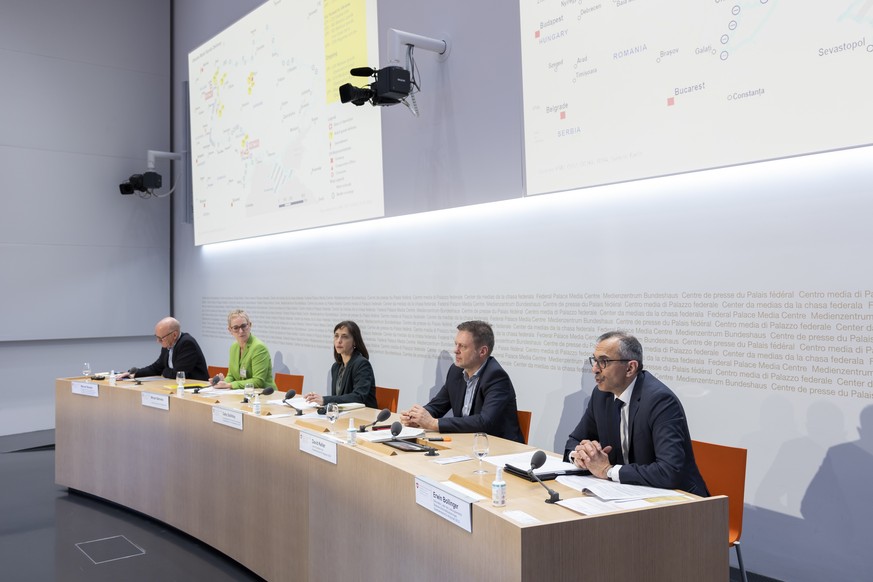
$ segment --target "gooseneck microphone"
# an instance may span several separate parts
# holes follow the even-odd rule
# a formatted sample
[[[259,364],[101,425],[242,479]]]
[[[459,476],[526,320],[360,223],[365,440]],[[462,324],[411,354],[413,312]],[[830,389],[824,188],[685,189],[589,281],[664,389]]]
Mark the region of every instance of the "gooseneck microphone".
[[[273,394],[275,388],[269,387],[263,389],[260,393],[260,395],[267,396]]]
[[[215,386],[220,380],[220,375],[215,375],[210,381],[211,386]]]
[[[401,432],[403,428],[402,424],[399,421],[395,421],[391,426],[390,430],[393,438],[392,440],[397,440],[397,437]]]
[[[528,475],[539,483],[550,493],[550,498],[545,500],[546,503],[555,503],[560,500],[559,493],[550,488],[536,475],[534,471],[539,468],[545,463],[547,458],[546,455],[542,450],[538,450],[533,455],[531,459],[531,466],[528,472]]]
[[[295,412],[295,416],[302,416],[302,411],[298,409],[291,405],[288,401],[292,399],[296,396],[296,392],[294,389],[290,389],[285,393],[284,398],[282,402],[292,408]]]
[[[366,432],[367,428],[374,426],[378,422],[382,422],[386,420],[390,417],[391,411],[387,408],[383,408],[378,414],[375,420],[368,424],[360,425],[359,430],[361,432]]]
[[[138,368],[134,366],[134,367],[129,368],[128,373],[132,376],[136,376],[134,375],[138,372]]]

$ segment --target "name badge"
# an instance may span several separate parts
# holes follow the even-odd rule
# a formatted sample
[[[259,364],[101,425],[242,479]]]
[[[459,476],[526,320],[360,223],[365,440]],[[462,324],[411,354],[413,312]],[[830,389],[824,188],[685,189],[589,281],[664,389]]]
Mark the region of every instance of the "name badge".
[[[98,384],[89,382],[72,382],[72,393],[85,396],[95,397],[99,397]]]
[[[474,500],[455,491],[448,489],[438,482],[418,475],[415,480],[415,491],[416,503],[464,530],[472,533],[472,504]]]
[[[238,410],[222,408],[218,406],[213,406],[212,411],[212,418],[214,423],[230,427],[239,430],[243,430],[243,411]]]
[[[146,392],[141,392],[141,404],[144,406],[164,410],[169,410],[169,396],[165,394],[157,394]]]
[[[330,440],[324,438],[320,435],[308,432],[302,431],[299,434],[299,449],[304,452],[329,462],[333,464],[337,464],[337,444]]]

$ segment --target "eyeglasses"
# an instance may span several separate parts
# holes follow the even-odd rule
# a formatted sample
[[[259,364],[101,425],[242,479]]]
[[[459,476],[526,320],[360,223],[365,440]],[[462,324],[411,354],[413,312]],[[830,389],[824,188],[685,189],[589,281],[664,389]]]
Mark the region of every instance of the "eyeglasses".
[[[176,332],[172,331],[162,336],[158,336],[156,335],[154,336],[157,342],[161,342],[166,338]]]
[[[251,325],[248,323],[243,323],[245,324],[235,325],[230,327],[231,330],[235,333],[239,332],[240,331],[244,331]]]
[[[604,356],[598,358],[594,356],[590,356],[588,360],[592,368],[596,365],[602,369],[606,368],[610,362],[624,362],[635,361],[630,359],[610,359]]]

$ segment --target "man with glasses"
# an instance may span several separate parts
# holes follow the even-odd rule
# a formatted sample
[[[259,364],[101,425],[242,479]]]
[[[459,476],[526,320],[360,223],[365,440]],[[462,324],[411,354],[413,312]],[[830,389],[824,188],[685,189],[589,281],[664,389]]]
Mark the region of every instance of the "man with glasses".
[[[641,344],[633,335],[614,330],[598,337],[594,353],[589,359],[597,386],[593,391],[581,420],[570,436],[565,447],[564,458],[597,477],[621,483],[682,490],[701,496],[708,496],[708,491],[694,459],[689,431],[683,407],[674,393],[650,373],[643,370],[643,353]]]
[[[186,372],[186,379],[199,380],[209,380],[208,370],[205,358],[197,342],[190,334],[181,332],[181,325],[175,318],[167,317],[158,322],[155,327],[155,339],[161,346],[161,351],[156,361],[150,365],[143,368],[134,368],[119,375],[118,380],[130,377],[160,376],[175,379],[178,371]]]

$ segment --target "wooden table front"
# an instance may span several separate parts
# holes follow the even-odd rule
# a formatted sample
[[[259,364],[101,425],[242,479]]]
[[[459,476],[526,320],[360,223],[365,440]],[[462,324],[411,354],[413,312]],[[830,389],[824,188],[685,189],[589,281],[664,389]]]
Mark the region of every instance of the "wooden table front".
[[[300,431],[328,424],[317,420],[304,427],[295,417],[273,418],[289,408],[263,404],[262,416],[244,415],[242,431],[212,422],[212,407],[217,405],[249,411],[238,391],[221,396],[169,395],[169,411],[143,406],[141,393],[170,394],[162,382],[111,386],[100,382],[98,398],[73,394],[69,378],[56,381],[56,483],[118,503],[169,524],[205,542],[269,581],[298,580],[329,581],[385,579],[427,581],[506,580],[510,581],[643,580],[728,581],[727,498],[719,497],[590,517],[544,502],[547,494],[541,486],[507,474],[507,505],[495,509],[488,499],[473,504],[471,534],[415,503],[415,477],[420,474],[442,482],[451,478],[489,489],[494,474],[475,476],[476,461],[439,465],[420,453],[391,453],[389,447],[337,445],[337,465],[300,451]],[[472,435],[453,435],[441,457],[470,453]],[[528,446],[490,437],[491,456],[531,450]],[[509,510],[523,511],[537,520],[537,524],[523,526],[502,514]],[[377,410],[361,409],[348,413],[356,418],[373,420]],[[563,498],[582,495],[552,481]],[[342,432],[348,423],[344,414],[336,424]]]

